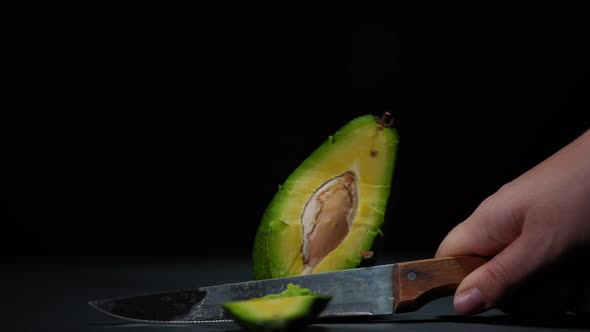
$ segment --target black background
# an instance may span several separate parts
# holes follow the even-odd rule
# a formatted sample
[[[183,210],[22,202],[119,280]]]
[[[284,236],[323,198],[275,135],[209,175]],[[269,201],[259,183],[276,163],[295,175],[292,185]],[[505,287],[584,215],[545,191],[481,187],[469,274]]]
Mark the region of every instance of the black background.
[[[121,255],[132,254],[210,256],[229,254],[249,255],[260,217],[282,180],[326,138],[355,116],[392,111],[401,139],[382,248],[389,252],[412,250],[433,252],[445,233],[471,213],[481,200],[576,137],[590,125],[587,83],[589,64],[587,9],[550,1],[508,3],[415,1],[392,2],[386,7],[378,4],[328,5],[174,2],[95,2],[19,4],[4,9],[3,30],[3,112],[0,119],[2,253],[6,255]]]

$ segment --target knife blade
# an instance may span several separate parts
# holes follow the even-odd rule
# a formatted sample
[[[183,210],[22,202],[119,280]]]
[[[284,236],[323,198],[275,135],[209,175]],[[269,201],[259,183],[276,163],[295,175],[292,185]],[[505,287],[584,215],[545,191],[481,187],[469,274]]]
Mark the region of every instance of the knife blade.
[[[416,310],[434,299],[451,295],[464,277],[472,271],[486,262],[485,258],[466,256],[462,256],[402,262],[391,264],[290,277],[261,280],[255,280],[189,289],[168,291],[142,295],[89,301],[90,305],[103,312],[121,319],[154,323],[201,323],[207,321],[226,321],[230,319],[221,306],[224,302],[255,298],[284,291],[289,283],[310,289],[316,293],[333,297],[319,318],[331,317],[380,316]]]

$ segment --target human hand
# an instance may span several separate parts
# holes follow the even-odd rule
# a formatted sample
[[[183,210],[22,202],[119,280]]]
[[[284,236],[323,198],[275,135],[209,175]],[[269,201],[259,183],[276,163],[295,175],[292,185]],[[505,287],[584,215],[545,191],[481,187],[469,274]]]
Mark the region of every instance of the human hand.
[[[590,294],[588,279],[588,261],[583,260],[590,246],[590,130],[552,156],[513,181],[505,185],[479,205],[471,216],[454,228],[440,244],[435,257],[470,255],[490,257],[490,261],[467,276],[458,287],[454,299],[455,310],[465,314],[474,314],[495,307],[510,312],[539,313],[562,313],[568,311],[587,310]]]

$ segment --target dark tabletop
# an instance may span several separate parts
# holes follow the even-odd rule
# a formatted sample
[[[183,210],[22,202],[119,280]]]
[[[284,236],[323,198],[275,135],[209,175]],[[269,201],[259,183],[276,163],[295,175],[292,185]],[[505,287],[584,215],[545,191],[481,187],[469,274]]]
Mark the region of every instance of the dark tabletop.
[[[88,257],[46,258],[24,258],[6,261],[0,269],[2,276],[1,281],[2,300],[0,306],[3,317],[1,325],[11,327],[1,331],[175,331],[184,330],[213,331],[236,331],[240,328],[232,323],[217,324],[165,325],[138,324],[115,319],[94,309],[86,303],[91,300],[141,294],[155,291],[194,287],[247,280],[252,278],[251,263],[248,258],[224,257],[193,258],[147,257]],[[385,320],[373,321],[324,321],[307,328],[312,331],[352,330],[439,331],[545,331],[590,330],[590,320],[574,316],[560,319],[538,318],[533,319],[515,318],[494,310],[472,317],[462,317],[454,313],[450,297],[432,302],[416,312],[396,315]],[[400,259],[380,259],[377,264],[393,262]]]

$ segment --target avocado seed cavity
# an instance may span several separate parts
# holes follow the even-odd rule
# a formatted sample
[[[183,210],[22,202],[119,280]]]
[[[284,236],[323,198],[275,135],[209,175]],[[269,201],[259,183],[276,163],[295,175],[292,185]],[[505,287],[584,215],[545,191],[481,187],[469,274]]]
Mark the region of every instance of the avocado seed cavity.
[[[356,176],[351,172],[346,172],[341,175],[331,179],[321,186],[311,197],[304,209],[301,220],[303,227],[303,240],[302,253],[304,260],[304,268],[301,274],[309,274],[321,261],[325,257],[341,243],[347,235],[349,231],[356,212],[358,202],[356,182]]]

